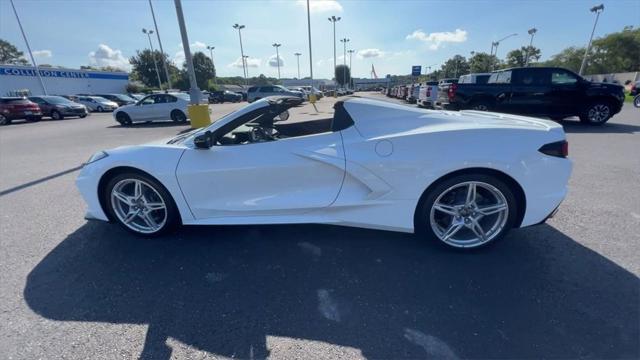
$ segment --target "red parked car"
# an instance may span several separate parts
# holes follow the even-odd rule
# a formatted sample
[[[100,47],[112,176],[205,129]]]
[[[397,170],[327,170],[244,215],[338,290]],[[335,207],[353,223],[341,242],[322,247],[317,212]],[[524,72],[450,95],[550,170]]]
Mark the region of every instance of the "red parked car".
[[[35,103],[25,98],[15,97],[0,97],[0,125],[9,125],[13,120],[20,119],[24,119],[35,122],[41,120],[42,116],[42,112],[39,106]]]

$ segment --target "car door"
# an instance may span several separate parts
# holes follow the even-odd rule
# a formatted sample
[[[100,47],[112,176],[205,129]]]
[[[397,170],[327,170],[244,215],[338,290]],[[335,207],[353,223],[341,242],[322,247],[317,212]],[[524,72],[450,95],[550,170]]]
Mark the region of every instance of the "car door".
[[[549,73],[544,69],[539,69],[527,68],[514,70],[511,80],[511,95],[506,109],[508,113],[535,115],[542,115],[548,113],[548,94],[551,90],[551,85],[549,79]]]
[[[187,149],[179,162],[176,174],[181,188],[192,212],[197,219],[237,216],[270,216],[302,214],[329,206],[338,195],[345,172],[345,161],[342,141],[339,131],[320,134],[282,139],[273,141],[236,145],[217,145],[207,149]]]
[[[146,97],[141,100],[134,108],[131,115],[133,120],[150,120],[154,119],[158,117],[158,111],[159,105],[157,103],[161,94],[154,94]]]
[[[581,83],[576,75],[563,69],[550,69],[550,90],[547,95],[548,110],[550,110],[544,114],[552,116],[566,116],[578,113],[578,107],[575,105],[581,103],[577,100],[580,99],[581,91],[580,87]]]

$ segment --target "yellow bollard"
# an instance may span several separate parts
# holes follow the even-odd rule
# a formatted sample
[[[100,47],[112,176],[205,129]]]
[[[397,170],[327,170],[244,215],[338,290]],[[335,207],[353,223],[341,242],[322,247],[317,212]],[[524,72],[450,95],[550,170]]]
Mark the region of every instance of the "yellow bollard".
[[[315,93],[310,93],[309,96],[309,102],[313,104],[317,101],[317,99]]]
[[[211,124],[209,113],[209,106],[206,104],[199,104],[197,105],[188,105],[188,114],[190,119],[191,127],[195,129],[205,127]]]

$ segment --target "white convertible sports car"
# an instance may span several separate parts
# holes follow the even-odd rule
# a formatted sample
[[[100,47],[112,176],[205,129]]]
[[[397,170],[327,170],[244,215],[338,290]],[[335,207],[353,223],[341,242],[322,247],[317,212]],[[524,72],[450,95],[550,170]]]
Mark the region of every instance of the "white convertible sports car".
[[[87,218],[117,222],[129,231],[144,235],[159,235],[182,225],[234,224],[322,223],[420,233],[451,247],[468,249],[484,246],[501,238],[512,228],[542,223],[554,213],[565,196],[572,166],[567,156],[567,144],[562,127],[554,122],[526,117],[475,111],[431,111],[369,99],[353,98],[335,103],[334,117],[307,121],[289,119],[288,109],[299,104],[298,98],[272,97],[257,101],[221,118],[208,127],[183,134],[167,141],[113,149],[95,153],[84,166],[77,180],[78,187],[88,205]]]

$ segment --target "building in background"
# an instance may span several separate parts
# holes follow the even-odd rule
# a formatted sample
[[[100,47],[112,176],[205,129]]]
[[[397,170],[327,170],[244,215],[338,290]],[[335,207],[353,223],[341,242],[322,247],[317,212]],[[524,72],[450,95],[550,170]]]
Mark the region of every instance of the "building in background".
[[[40,74],[49,95],[93,94],[98,93],[125,93],[130,76],[124,72],[114,72],[83,70],[60,68],[40,67]],[[34,68],[30,66],[0,65],[0,96],[8,96],[20,94],[29,95],[42,95],[42,90]]]

